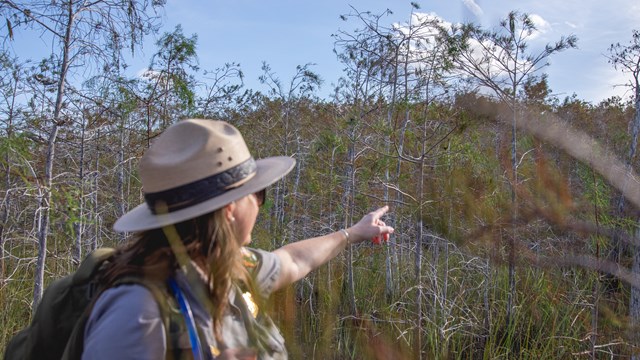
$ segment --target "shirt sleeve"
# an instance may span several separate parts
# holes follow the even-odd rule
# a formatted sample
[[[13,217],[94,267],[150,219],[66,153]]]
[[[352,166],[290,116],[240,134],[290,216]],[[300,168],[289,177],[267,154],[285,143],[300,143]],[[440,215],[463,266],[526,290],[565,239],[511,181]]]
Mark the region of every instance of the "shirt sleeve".
[[[255,268],[252,272],[255,277],[256,283],[261,296],[265,298],[269,297],[274,290],[274,286],[280,275],[281,265],[279,257],[274,253],[258,249],[250,248],[246,248],[255,256],[256,262]]]
[[[133,359],[165,359],[166,341],[164,327],[158,306],[151,292],[141,285],[122,285],[107,290],[101,294],[93,308],[85,328],[85,335],[84,348],[82,356],[82,360]]]

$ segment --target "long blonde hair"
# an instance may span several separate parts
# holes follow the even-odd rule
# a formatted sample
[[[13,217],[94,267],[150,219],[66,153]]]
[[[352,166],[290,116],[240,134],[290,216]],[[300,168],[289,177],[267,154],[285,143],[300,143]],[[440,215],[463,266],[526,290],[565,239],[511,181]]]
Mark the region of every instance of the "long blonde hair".
[[[205,278],[210,297],[210,311],[213,319],[214,333],[218,343],[223,343],[221,333],[223,315],[228,305],[229,293],[234,283],[243,285],[255,295],[254,282],[243,264],[241,247],[234,233],[232,226],[226,219],[223,208],[207,214],[173,225],[191,260],[201,269],[205,271]],[[101,282],[107,288],[114,285],[120,278],[130,276],[140,276],[164,282],[180,267],[162,229],[153,229],[134,234],[129,243],[118,249],[107,269],[103,272]]]
[[[212,226],[212,240],[209,245],[206,268],[209,272],[208,280],[211,293],[212,302],[214,307],[212,313],[214,325],[214,331],[217,341],[221,342],[221,332],[222,317],[228,304],[228,294],[234,282],[244,285],[254,294],[254,282],[243,263],[241,250],[241,246],[235,235],[231,224],[227,221],[223,211],[220,210],[213,213],[210,223]]]

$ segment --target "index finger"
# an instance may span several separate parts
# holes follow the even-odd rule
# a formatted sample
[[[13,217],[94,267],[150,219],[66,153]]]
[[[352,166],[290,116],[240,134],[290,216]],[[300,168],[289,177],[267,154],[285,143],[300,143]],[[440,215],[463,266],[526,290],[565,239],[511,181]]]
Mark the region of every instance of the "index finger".
[[[381,217],[389,210],[389,206],[387,205],[384,206],[375,210],[371,213],[374,217],[376,219],[380,218]]]

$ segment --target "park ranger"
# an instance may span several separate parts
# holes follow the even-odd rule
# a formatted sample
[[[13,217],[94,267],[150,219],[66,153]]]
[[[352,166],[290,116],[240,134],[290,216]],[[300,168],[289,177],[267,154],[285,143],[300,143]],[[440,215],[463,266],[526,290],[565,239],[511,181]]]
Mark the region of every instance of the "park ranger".
[[[119,218],[114,225],[115,231],[131,233],[131,240],[117,251],[100,278],[105,288],[94,305],[84,330],[83,359],[152,359],[171,358],[220,359],[286,359],[287,354],[282,335],[260,305],[273,292],[295,282],[334,257],[349,245],[376,238],[386,238],[394,231],[380,219],[389,210],[386,206],[369,213],[353,226],[322,236],[290,243],[272,252],[250,248],[252,231],[261,206],[265,201],[267,188],[291,171],[296,164],[292,158],[283,156],[258,159],[252,157],[240,132],[227,122],[201,119],[190,119],[177,122],[162,133],[141,158],[139,168],[145,202]],[[121,281],[132,277],[143,278],[146,283],[163,284],[157,292],[139,282]],[[182,322],[168,321],[167,311],[181,314]]]

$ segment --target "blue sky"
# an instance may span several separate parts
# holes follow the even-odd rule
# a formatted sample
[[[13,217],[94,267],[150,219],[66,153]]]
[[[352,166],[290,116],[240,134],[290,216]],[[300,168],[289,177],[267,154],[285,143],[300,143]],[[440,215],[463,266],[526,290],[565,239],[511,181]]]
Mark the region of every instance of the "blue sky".
[[[315,1],[303,0],[168,0],[165,9],[161,11],[165,31],[172,31],[177,24],[181,24],[185,35],[198,34],[198,54],[201,68],[212,70],[228,62],[239,62],[245,75],[245,86],[258,90],[267,90],[258,80],[262,62],[267,62],[285,84],[291,77],[297,65],[316,63],[312,69],[325,80],[320,95],[328,95],[341,74],[341,66],[333,52],[334,40],[330,35],[341,29],[348,29],[356,24],[353,20],[345,23],[338,16],[351,12],[350,5],[361,11],[369,11],[378,14],[389,8],[394,14],[387,17],[387,25],[409,21],[412,8],[409,1],[387,0],[355,0],[349,1],[327,0]],[[579,49],[568,50],[550,57],[550,66],[544,70],[549,76],[550,88],[562,99],[575,93],[581,99],[595,103],[612,95],[629,96],[624,88],[613,86],[628,81],[625,75],[613,69],[604,55],[611,44],[618,42],[626,44],[631,40],[631,29],[640,29],[640,0],[517,0],[415,0],[421,7],[420,12],[434,13],[447,22],[455,23],[472,20],[486,27],[493,27],[512,10],[524,12],[536,17],[542,31],[530,44],[532,49],[557,40],[563,35],[577,35]],[[148,63],[155,49],[155,38],[148,38],[142,51],[130,60],[132,74],[141,72]],[[17,55],[21,57],[21,49],[15,48]]]
[[[262,61],[267,61],[284,83],[291,78],[297,65],[317,63],[313,68],[325,81],[321,93],[328,93],[341,74],[341,67],[333,52],[333,39],[330,35],[341,29],[348,29],[354,21],[345,23],[338,16],[351,12],[350,5],[361,11],[369,11],[378,14],[388,8],[395,13],[387,18],[389,22],[408,22],[412,8],[409,1],[385,0],[322,1],[284,0],[261,1],[253,0],[168,0],[163,16],[166,30],[170,30],[181,23],[185,35],[198,34],[199,61],[202,68],[213,69],[227,62],[239,62],[246,76],[245,83],[249,88],[264,89],[258,81]],[[612,95],[628,96],[623,87],[613,87],[628,81],[622,73],[613,69],[604,56],[612,43],[618,42],[626,44],[631,40],[631,29],[640,29],[640,1],[636,0],[553,0],[417,0],[421,12],[433,13],[452,23],[472,20],[486,27],[494,27],[511,9],[537,16],[542,32],[531,44],[531,49],[557,40],[563,35],[577,35],[579,48],[557,54],[550,58],[550,66],[545,69],[549,76],[550,87],[561,99],[574,93],[581,99],[596,103]],[[144,49],[145,63],[155,47],[148,43]]]

